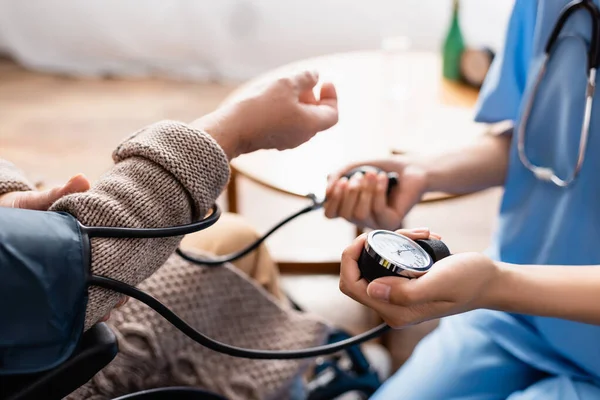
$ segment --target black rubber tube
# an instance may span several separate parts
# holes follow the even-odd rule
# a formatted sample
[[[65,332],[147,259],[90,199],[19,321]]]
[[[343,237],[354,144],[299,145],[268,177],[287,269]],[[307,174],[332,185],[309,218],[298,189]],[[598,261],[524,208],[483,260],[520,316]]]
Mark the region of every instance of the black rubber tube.
[[[330,344],[297,350],[269,350],[247,349],[234,346],[217,341],[205,335],[193,328],[158,300],[152,296],[128,284],[106,277],[92,275],[89,279],[89,285],[97,286],[117,292],[136,299],[153,309],[174,326],[197,343],[217,352],[240,358],[257,359],[269,359],[276,360],[297,359],[317,357],[332,354],[368,341],[379,336],[391,328],[384,324],[351,338]]]

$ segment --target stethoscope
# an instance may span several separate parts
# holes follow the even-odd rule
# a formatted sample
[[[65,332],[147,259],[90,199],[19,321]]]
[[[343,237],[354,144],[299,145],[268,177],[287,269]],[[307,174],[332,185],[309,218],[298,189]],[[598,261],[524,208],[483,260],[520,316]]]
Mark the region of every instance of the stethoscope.
[[[196,330],[154,297],[126,283],[105,276],[89,275],[87,285],[100,287],[126,295],[146,304],[192,340],[212,350],[232,356],[253,359],[295,359],[316,357],[332,354],[355,346],[377,337],[391,328],[385,323],[356,336],[325,345],[296,350],[269,350],[241,348],[217,341]],[[433,239],[415,241],[394,232],[378,230],[369,234],[358,262],[362,277],[368,281],[385,276],[393,276],[411,279],[425,274],[437,261],[451,254],[443,242]],[[131,238],[140,239],[176,237],[206,229],[216,223],[221,214],[219,207],[214,205],[209,215],[202,220],[191,224],[164,228],[148,228],[92,227],[80,225],[81,234],[88,240],[92,238]],[[277,230],[289,222],[302,215],[322,208],[327,199],[319,200],[313,195],[308,195],[311,204],[286,218],[249,246],[235,253],[215,258],[200,258],[178,249],[177,254],[195,265],[217,267],[240,258],[254,250]],[[345,176],[350,177],[355,174],[364,173],[368,170],[382,171],[374,167],[362,166],[349,171]],[[388,195],[398,183],[398,176],[394,173],[388,173]]]
[[[539,72],[535,82],[531,96],[525,107],[521,121],[518,125],[518,153],[520,160],[539,180],[551,182],[560,187],[567,187],[575,180],[583,165],[588,140],[592,109],[597,69],[600,64],[600,11],[592,0],[574,0],[564,7],[545,47],[545,55]],[[553,168],[534,165],[528,158],[525,151],[525,131],[539,87],[546,72],[547,64],[554,46],[558,42],[561,31],[571,15],[581,9],[587,11],[591,18],[591,41],[587,55],[588,64],[585,111],[580,135],[579,152],[577,162],[571,176],[564,179],[558,177]]]

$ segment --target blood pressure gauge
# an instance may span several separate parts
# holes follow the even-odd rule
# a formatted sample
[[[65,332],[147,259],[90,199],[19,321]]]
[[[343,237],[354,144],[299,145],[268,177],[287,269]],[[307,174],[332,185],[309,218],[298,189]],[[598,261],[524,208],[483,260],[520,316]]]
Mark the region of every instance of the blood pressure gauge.
[[[362,277],[369,281],[386,276],[398,276],[408,278],[416,278],[426,273],[434,263],[450,255],[450,251],[442,241],[433,239],[421,240],[414,241],[407,237],[394,232],[383,230],[375,230],[368,234],[364,247],[358,262]]]

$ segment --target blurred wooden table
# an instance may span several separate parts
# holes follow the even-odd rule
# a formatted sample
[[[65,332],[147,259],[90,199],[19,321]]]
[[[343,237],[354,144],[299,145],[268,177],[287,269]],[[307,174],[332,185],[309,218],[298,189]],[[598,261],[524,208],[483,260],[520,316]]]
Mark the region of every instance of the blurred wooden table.
[[[257,85],[288,72],[308,68],[319,72],[321,80],[333,82],[338,92],[340,120],[337,125],[295,149],[283,151],[263,150],[237,158],[232,163],[232,176],[228,190],[229,211],[238,212],[238,197],[237,178],[242,176],[264,187],[295,197],[303,197],[310,193],[323,197],[328,173],[357,160],[385,157],[392,153],[437,151],[463,143],[482,133],[483,127],[472,121],[472,110],[478,95],[477,90],[458,84],[447,82],[441,79],[441,62],[437,54],[429,53],[375,51],[337,54],[301,61],[270,72],[251,81],[234,91],[225,101],[231,101]],[[423,201],[435,201],[449,198],[445,194],[431,194]]]

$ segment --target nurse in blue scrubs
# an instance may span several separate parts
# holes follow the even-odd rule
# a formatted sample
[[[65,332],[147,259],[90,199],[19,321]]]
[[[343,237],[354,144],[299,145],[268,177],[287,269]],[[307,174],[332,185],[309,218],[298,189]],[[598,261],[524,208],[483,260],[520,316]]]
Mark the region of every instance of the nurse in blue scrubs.
[[[365,227],[393,230],[399,227],[404,216],[429,191],[468,193],[494,186],[505,186],[495,238],[486,254],[470,253],[454,255],[439,262],[424,276],[415,280],[387,277],[369,283],[360,278],[356,263],[365,239],[360,237],[344,253],[340,283],[342,292],[377,311],[389,325],[399,328],[433,318],[444,317],[439,327],[419,344],[409,361],[372,397],[378,400],[417,400],[476,399],[545,400],[600,399],[600,100],[591,106],[589,136],[585,138],[586,89],[588,85],[588,52],[592,38],[592,18],[583,10],[575,11],[564,25],[545,66],[545,74],[534,97],[534,87],[545,60],[545,46],[567,0],[516,0],[509,25],[505,47],[495,60],[480,95],[476,117],[479,122],[512,121],[512,129],[486,135],[467,147],[437,155],[361,161],[331,176],[325,213],[330,218],[342,217]],[[347,179],[339,178],[352,167],[367,163],[400,174],[400,186],[386,199],[386,178],[372,173]],[[574,173],[582,154],[583,161],[575,179],[565,186],[549,180],[553,173],[567,182]],[[416,238],[430,236],[428,229],[407,233]],[[535,176],[532,165],[546,168]],[[587,146],[582,153],[582,140]]]

